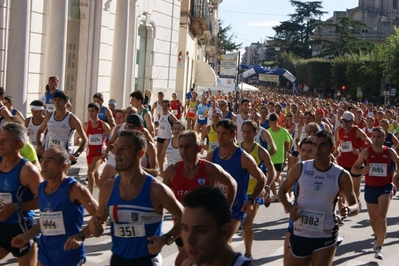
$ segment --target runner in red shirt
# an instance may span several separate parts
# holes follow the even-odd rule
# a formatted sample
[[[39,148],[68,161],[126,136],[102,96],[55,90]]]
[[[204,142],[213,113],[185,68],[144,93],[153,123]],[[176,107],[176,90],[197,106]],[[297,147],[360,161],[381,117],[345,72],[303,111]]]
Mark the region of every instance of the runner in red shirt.
[[[93,194],[94,186],[94,181],[98,187],[99,185],[99,174],[98,169],[102,161],[101,158],[104,153],[106,146],[106,135],[110,135],[110,126],[106,123],[100,120],[98,116],[100,111],[100,107],[98,103],[92,103],[88,104],[88,111],[90,120],[83,124],[83,128],[87,136],[88,140],[88,145],[86,155],[87,162],[88,168],[87,172],[88,184],[88,188],[92,195]]]
[[[172,110],[173,115],[178,119],[182,118],[181,117],[182,112],[183,108],[181,101],[178,98],[177,100],[177,95],[178,94],[174,93],[172,95],[172,100],[170,102],[170,107]]]

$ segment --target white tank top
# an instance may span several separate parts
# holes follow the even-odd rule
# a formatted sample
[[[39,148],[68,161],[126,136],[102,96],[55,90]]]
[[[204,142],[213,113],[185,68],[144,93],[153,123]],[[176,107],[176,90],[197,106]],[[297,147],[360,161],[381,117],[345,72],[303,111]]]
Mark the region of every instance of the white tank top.
[[[328,170],[323,172],[318,170],[314,167],[314,160],[309,160],[302,163],[302,170],[297,182],[298,182],[298,191],[300,191],[299,195],[296,195],[297,199],[297,204],[301,206],[301,218],[294,222],[293,227],[293,234],[299,236],[313,238],[325,238],[332,237],[334,230],[338,230],[336,226],[335,217],[335,205],[337,196],[340,191],[339,183],[339,179],[342,172],[343,168],[333,163]]]
[[[37,132],[40,127],[41,123],[37,125],[36,126],[33,122],[33,117],[30,117],[27,129],[28,133],[29,141],[34,147],[36,150],[37,146],[37,142],[36,140]]]
[[[160,114],[159,124],[157,137],[161,138],[162,139],[168,139],[172,137],[172,127],[170,121],[169,122],[170,113],[165,114],[167,115]]]
[[[154,112],[154,121],[158,121],[159,119],[159,117],[162,113],[162,103],[161,105],[158,101],[154,102],[156,103],[156,106]]]
[[[59,146],[63,147],[67,150],[69,154],[73,154],[73,136],[75,129],[71,128],[70,124],[70,120],[71,114],[69,111],[62,120],[58,121],[54,119],[54,114],[55,116],[56,111],[51,113],[50,118],[47,123],[47,131],[46,131],[44,151],[53,146]]]
[[[170,165],[181,160],[180,152],[178,146],[177,148],[173,147],[173,141],[174,137],[172,137],[169,141],[166,152],[167,164],[168,167]]]
[[[244,120],[241,116],[241,114],[239,114],[236,116],[237,132],[237,142],[239,143],[243,141],[242,128],[242,124],[246,121],[251,120],[249,116],[248,115],[248,119]]]

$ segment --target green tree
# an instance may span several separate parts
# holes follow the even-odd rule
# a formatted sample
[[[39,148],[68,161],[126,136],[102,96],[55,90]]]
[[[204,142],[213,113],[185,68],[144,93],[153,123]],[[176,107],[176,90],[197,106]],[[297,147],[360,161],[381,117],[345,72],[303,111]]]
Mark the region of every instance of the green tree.
[[[243,43],[237,43],[233,40],[236,38],[236,34],[232,33],[230,34],[231,29],[232,29],[231,25],[229,25],[225,27],[223,25],[223,21],[219,19],[218,21],[219,29],[218,37],[219,39],[219,45],[221,49],[225,52],[229,52],[233,51],[238,50],[242,47]]]
[[[295,9],[295,14],[290,14],[290,18],[288,21],[284,21],[279,25],[272,28],[275,30],[275,35],[272,39],[273,44],[279,47],[283,51],[289,51],[303,58],[312,58],[312,49],[313,41],[310,37],[314,31],[316,23],[315,22],[320,20],[321,16],[327,12],[321,10],[322,8],[321,1],[306,2],[291,0],[291,4]]]
[[[385,74],[388,78],[388,80],[387,81],[391,83],[392,87],[397,88],[399,87],[399,60],[396,59],[399,58],[399,29],[395,27],[394,32],[394,33],[387,37],[387,44],[384,48]]]

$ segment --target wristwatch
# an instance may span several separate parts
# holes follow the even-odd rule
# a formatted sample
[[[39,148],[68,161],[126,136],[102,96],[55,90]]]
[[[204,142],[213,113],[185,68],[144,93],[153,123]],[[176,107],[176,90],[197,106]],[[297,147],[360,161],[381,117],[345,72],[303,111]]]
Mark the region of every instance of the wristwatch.
[[[174,237],[173,236],[169,234],[165,234],[166,238],[166,243],[168,246],[174,243],[175,241]]]
[[[72,155],[75,157],[79,157],[81,153],[80,152],[76,152]]]
[[[79,237],[83,242],[85,240],[85,236],[83,232],[84,231],[80,231],[77,233],[77,237]]]

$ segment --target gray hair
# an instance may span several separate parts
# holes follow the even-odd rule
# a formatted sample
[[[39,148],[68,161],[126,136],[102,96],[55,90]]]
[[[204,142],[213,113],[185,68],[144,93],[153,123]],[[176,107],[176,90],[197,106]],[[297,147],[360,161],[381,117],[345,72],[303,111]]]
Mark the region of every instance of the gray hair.
[[[18,123],[12,122],[7,122],[9,123],[5,123],[2,127],[2,130],[8,131],[13,133],[14,139],[19,142],[23,142],[25,144],[27,141],[27,131],[26,127]]]

